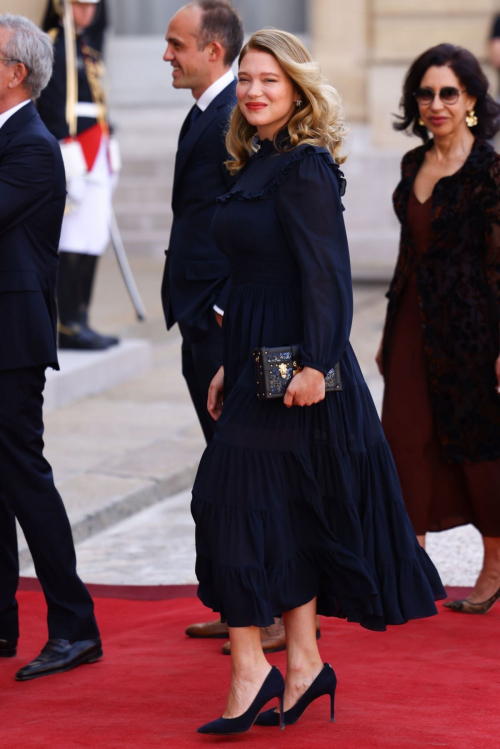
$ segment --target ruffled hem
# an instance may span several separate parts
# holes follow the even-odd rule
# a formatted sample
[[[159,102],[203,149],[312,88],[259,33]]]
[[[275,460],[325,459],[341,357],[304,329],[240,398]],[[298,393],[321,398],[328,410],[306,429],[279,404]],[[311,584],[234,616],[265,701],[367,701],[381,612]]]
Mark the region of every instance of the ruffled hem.
[[[270,181],[261,188],[255,190],[237,189],[237,183],[233,189],[227,193],[217,198],[217,202],[224,205],[234,199],[241,201],[264,200],[269,199],[286,180],[295,166],[307,156],[321,154],[326,161],[334,170],[339,183],[341,198],[345,193],[346,181],[342,172],[327,149],[307,144],[303,146],[298,146],[291,151],[286,153],[289,157],[281,169],[273,177]]]
[[[389,450],[385,441],[378,442],[361,454],[324,446],[314,445],[310,453],[297,453],[292,450],[269,451],[222,443],[216,438],[209,445],[202,461],[193,492],[192,512],[197,528],[197,576],[200,584],[198,595],[205,605],[222,615],[230,626],[270,626],[274,616],[302,605],[318,596],[318,614],[343,618],[375,631],[438,613],[433,602],[446,596],[435,567],[417,541],[404,507]]]
[[[196,571],[199,581],[198,596],[205,606],[217,613],[232,627],[250,626],[267,627],[282,613],[304,605],[317,596],[317,614],[344,619],[373,631],[385,631],[388,625],[400,625],[412,620],[437,615],[437,610],[434,601],[447,597],[439,583],[433,589],[424,558],[402,559],[393,564],[377,569],[372,576],[360,567],[356,572],[345,567],[342,549],[312,548],[298,551],[290,560],[267,568],[237,568],[213,564],[209,558],[198,556]]]

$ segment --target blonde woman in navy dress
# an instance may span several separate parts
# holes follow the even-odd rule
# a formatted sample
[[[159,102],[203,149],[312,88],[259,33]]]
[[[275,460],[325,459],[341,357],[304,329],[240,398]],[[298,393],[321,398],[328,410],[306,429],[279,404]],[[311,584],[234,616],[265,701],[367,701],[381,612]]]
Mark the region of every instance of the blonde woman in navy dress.
[[[339,96],[326,82],[303,44],[291,34],[271,29],[254,34],[240,55],[236,105],[226,143],[233,160],[227,166],[237,179],[231,191],[220,198],[213,226],[215,241],[230,261],[232,289],[224,319],[225,359],[209,390],[208,409],[217,423],[215,436],[203,455],[193,491],[192,511],[196,524],[198,597],[227,621],[230,633],[232,666],[230,691],[224,716],[201,727],[198,732],[216,734],[245,732],[257,721],[260,725],[276,726],[294,723],[317,696],[330,695],[332,720],[336,679],[332,666],[322,663],[316,640],[315,613],[344,618],[373,630],[436,614],[435,600],[446,597],[437,572],[418,543],[404,507],[395,467],[374,406],[349,341],[352,313],[352,286],[341,196],[344,181],[339,167],[346,128]],[[300,344],[303,371],[294,377],[283,400],[257,400],[252,353],[257,346],[275,347]],[[286,683],[277,668],[270,666],[261,649],[259,627],[270,626],[280,613],[284,618],[287,642]],[[343,390],[325,394],[324,375],[339,361]],[[260,714],[261,707],[277,696],[282,712],[271,709]]]

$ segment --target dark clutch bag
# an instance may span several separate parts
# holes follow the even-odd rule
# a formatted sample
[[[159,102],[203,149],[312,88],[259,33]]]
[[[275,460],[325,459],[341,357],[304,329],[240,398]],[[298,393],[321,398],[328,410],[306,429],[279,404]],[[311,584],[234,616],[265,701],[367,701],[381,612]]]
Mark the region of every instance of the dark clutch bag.
[[[289,346],[288,347],[270,348],[263,347],[255,349],[253,354],[254,358],[257,387],[257,397],[261,400],[284,397],[287,388],[293,377],[303,369],[300,363],[300,346]],[[325,375],[325,388],[327,392],[342,391],[339,363]]]

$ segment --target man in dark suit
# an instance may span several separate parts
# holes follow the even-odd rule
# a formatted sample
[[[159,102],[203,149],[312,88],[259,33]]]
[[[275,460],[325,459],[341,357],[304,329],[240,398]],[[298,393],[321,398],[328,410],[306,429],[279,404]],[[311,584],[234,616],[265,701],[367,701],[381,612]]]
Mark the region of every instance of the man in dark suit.
[[[29,21],[19,16],[3,15],[0,19],[0,320],[0,509],[0,657],[15,657],[18,637],[18,615],[16,598],[19,570],[15,521],[17,517],[26,537],[47,602],[49,639],[39,656],[15,675],[21,681],[63,671],[97,660],[103,655],[90,595],[77,574],[75,552],[70,525],[61,499],[54,485],[51,467],[43,456],[43,393],[46,366],[58,369],[56,342],[57,313],[56,296],[59,239],[66,198],[65,174],[59,145],[43,124],[32,102],[48,82],[52,70],[53,52],[50,38]]]
[[[235,78],[230,69],[243,44],[243,29],[241,19],[226,0],[201,0],[184,7],[171,19],[166,37],[168,45],[163,59],[171,64],[174,88],[190,88],[196,101],[181,129],[175,167],[172,204],[173,222],[162,289],[163,306],[168,330],[177,322],[182,336],[182,368],[207,443],[213,437],[215,423],[206,410],[209,384],[222,363],[222,318],[229,293],[229,263],[216,246],[211,234],[211,225],[216,206],[216,198],[228,191],[230,176],[224,164],[228,157],[225,146],[225,135],[231,111],[235,104]]]

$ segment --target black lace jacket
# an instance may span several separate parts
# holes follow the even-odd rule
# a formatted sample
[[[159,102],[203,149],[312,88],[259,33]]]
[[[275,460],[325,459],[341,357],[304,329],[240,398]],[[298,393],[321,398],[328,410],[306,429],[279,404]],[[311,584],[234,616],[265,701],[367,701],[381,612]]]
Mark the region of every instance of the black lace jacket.
[[[500,158],[487,143],[476,141],[463,167],[454,175],[443,178],[436,184],[432,198],[432,239],[427,251],[416,267],[421,315],[425,341],[431,401],[445,460],[451,463],[478,462],[500,457],[500,396],[496,393],[495,362],[500,352]],[[402,162],[402,178],[393,196],[395,211],[402,225],[399,255],[394,276],[387,295],[389,300],[384,335],[383,357],[387,360],[389,341],[405,284],[416,263],[411,234],[406,221],[407,206],[414,179],[432,142],[406,153]]]

